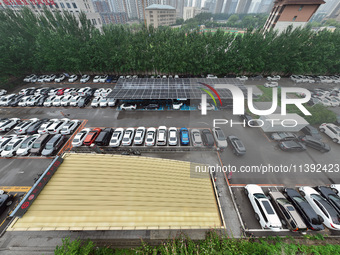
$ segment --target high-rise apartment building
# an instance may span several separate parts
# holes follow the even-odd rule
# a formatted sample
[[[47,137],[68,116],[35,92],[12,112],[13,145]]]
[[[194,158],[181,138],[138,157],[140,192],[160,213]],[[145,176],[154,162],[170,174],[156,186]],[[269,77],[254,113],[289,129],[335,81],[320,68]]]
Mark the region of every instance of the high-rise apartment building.
[[[236,13],[240,14],[247,13],[248,13],[249,8],[251,4],[252,0],[239,0],[236,8]]]
[[[272,29],[278,30],[280,32],[284,31],[290,24],[294,28],[300,27],[304,27],[310,19],[315,12],[316,12],[320,5],[326,3],[322,0],[275,0],[273,8],[266,22],[264,27],[264,31],[268,31]]]

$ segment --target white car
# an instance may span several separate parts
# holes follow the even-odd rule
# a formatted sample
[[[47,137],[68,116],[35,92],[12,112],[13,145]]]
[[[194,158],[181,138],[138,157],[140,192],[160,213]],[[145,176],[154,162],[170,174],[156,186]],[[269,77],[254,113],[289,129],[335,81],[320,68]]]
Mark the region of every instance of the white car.
[[[72,142],[72,146],[74,147],[78,147],[82,145],[83,143],[83,142],[88,134],[91,130],[90,128],[84,128],[86,129],[82,129],[79,133],[77,133]]]
[[[176,146],[178,142],[177,135],[177,128],[175,127],[170,127],[168,130],[168,144],[171,146]]]
[[[127,128],[124,133],[122,141],[122,146],[130,146],[132,143],[134,136],[135,129],[133,128]]]
[[[9,142],[13,139],[17,138],[17,135],[11,135],[4,137],[0,138],[0,154],[2,151]]]
[[[102,97],[99,102],[99,107],[107,107],[108,105],[108,99],[104,97]]]
[[[65,79],[65,75],[62,74],[60,75],[56,78],[55,77],[55,82],[61,83],[59,82],[61,82]]]
[[[301,194],[307,201],[318,215],[320,215],[323,220],[323,224],[328,228],[334,230],[340,230],[340,227],[339,216],[337,212],[328,201],[324,198],[316,191],[312,188],[307,186],[304,186],[299,188],[299,190]]]
[[[57,119],[52,119],[47,122],[43,123],[40,127],[37,132],[39,133],[37,134],[46,134],[48,133],[47,129],[56,122],[60,121]]]
[[[80,80],[81,83],[85,83],[89,81],[90,77],[90,76],[85,74],[84,76],[83,74]]]
[[[137,106],[138,105],[134,104],[125,103],[120,106],[121,110],[136,110]]]
[[[174,101],[172,105],[172,108],[175,110],[179,110],[183,104],[183,103],[178,101]]]
[[[160,146],[165,146],[167,143],[167,130],[166,126],[159,126],[157,136],[157,145]]]
[[[333,80],[331,78],[327,77],[324,77],[319,80],[323,83],[333,83]]]
[[[18,136],[18,137],[11,140],[4,148],[1,153],[1,156],[4,157],[12,157],[16,155],[16,152],[25,138],[27,137],[25,136]]]
[[[48,79],[48,75],[42,75],[38,77],[37,81],[40,82],[44,82],[47,77]]]
[[[206,109],[209,110],[215,110],[215,106],[209,103],[206,104]],[[198,108],[200,111],[202,107],[201,103],[199,103]]]
[[[112,147],[118,147],[120,144],[123,137],[124,129],[122,128],[117,128],[113,133],[111,138],[110,141],[109,146]]]
[[[0,89],[0,96],[2,96],[6,94],[7,94],[7,90],[3,89]]]
[[[78,126],[80,122],[79,120],[71,120],[67,122],[63,127],[60,132],[60,134],[65,135],[67,135],[73,133]]]
[[[308,83],[315,83],[315,79],[314,78],[310,76],[306,76],[307,80],[308,78]]]
[[[177,79],[180,77],[176,74],[175,76],[174,74],[174,78]]]
[[[18,104],[18,106],[24,107],[25,106],[26,106],[28,101],[30,100],[31,96],[25,96],[21,98]]]
[[[71,75],[68,80],[68,82],[75,82],[78,78],[78,76],[76,75]]]
[[[68,123],[69,119],[68,118],[64,118],[55,122],[50,126],[47,128],[47,132],[50,134],[59,134],[63,127]]]
[[[156,129],[152,127],[151,127],[147,129],[145,141],[145,146],[154,146],[155,144]]]
[[[16,153],[17,156],[24,156],[29,154],[31,147],[32,149],[33,144],[40,136],[39,134],[35,134],[31,136],[29,136],[23,140],[23,141],[17,150]]]
[[[91,88],[89,87],[84,87],[86,88],[82,88],[77,91],[77,95],[80,96],[85,96],[89,94],[91,90]]]
[[[1,97],[0,106],[8,106],[8,103],[17,95],[13,94],[8,94],[10,95],[6,95]]]
[[[53,102],[56,97],[57,96],[50,96],[44,101],[43,106],[47,107],[51,107]]]
[[[96,75],[93,79],[94,84],[95,83],[98,83],[100,81],[100,77],[102,76]]]
[[[217,127],[216,127],[212,129],[213,133],[213,135],[215,139],[217,146],[217,147],[222,148],[227,148],[228,144],[227,140],[224,134],[224,133],[221,128]]]
[[[26,104],[26,106],[31,106],[29,107],[35,106],[40,99],[41,97],[39,94],[38,96],[34,96],[29,99]]]
[[[60,106],[65,107],[69,106],[70,102],[72,98],[72,97],[71,95],[67,95],[66,97],[65,95],[61,101]]]
[[[132,75],[134,76],[131,78],[136,79],[138,78],[138,75]]]
[[[57,93],[60,88],[55,88],[57,89],[52,89],[48,92],[48,96],[53,96],[57,95]]]
[[[268,88],[273,87],[278,87],[278,82],[268,82],[266,83],[265,83],[264,87]]]
[[[54,80],[56,77],[56,75],[52,74],[51,75],[47,75],[44,80],[46,82],[50,82],[54,81]]]
[[[14,127],[13,131],[17,134],[25,134],[30,126],[31,126],[38,121],[40,120],[37,118],[33,118],[31,119],[30,119],[26,121],[24,121],[20,123],[16,126]]]
[[[281,78],[281,76],[277,75],[273,76],[268,76],[267,79],[269,81],[279,81]]]
[[[210,74],[208,74],[206,78],[209,79],[217,79],[218,77],[214,75]],[[177,78],[178,78],[178,74],[177,77],[176,76],[175,74],[175,78]]]
[[[35,74],[31,74],[31,75],[25,77],[23,81],[26,82],[35,82],[37,80],[37,76]]]
[[[298,83],[303,82],[302,77],[298,75],[291,75],[290,78],[291,78],[293,82]]]
[[[138,127],[136,130],[135,136],[134,139],[134,145],[141,145],[143,143],[145,134],[145,127]]]
[[[110,107],[114,107],[116,103],[116,100],[113,98],[108,98],[108,106]]]
[[[320,125],[319,130],[329,136],[333,141],[334,142],[340,144],[340,127],[337,126],[337,125],[330,123],[324,123]]]
[[[106,82],[106,81],[108,77],[108,75],[103,75],[101,76],[100,77],[99,82],[103,82],[102,83]]]
[[[64,96],[56,96],[52,103],[52,106],[58,107],[61,106],[61,101],[63,100]]]
[[[35,90],[37,88],[33,87],[28,87],[30,88],[25,88],[20,90],[18,93],[20,95],[25,95],[32,90]]]
[[[94,108],[99,106],[100,100],[103,98],[99,97],[95,97],[92,101],[91,103],[91,107],[95,107]]]
[[[0,132],[6,132],[10,130],[19,123],[20,119],[18,118],[11,118],[7,120],[6,120],[0,124]]]
[[[106,89],[103,88],[100,88],[96,89],[93,95],[95,97],[100,97],[102,92]]]
[[[248,79],[248,77],[246,76],[240,76],[235,78],[241,81],[247,81]]]
[[[105,97],[107,97],[109,93],[110,94],[112,91],[112,89],[110,88],[106,89],[102,89],[104,90],[102,91],[100,96]]]
[[[120,76],[119,79],[125,79],[125,76]]]
[[[78,105],[78,103],[82,97],[80,96],[76,96],[72,97],[72,99],[70,100],[70,104],[69,105],[74,107]]]
[[[249,184],[245,186],[245,192],[248,197],[255,212],[255,217],[259,222],[262,228],[266,228],[271,230],[275,232],[277,232],[281,231],[282,225],[280,220],[269,200],[265,195],[261,187],[257,185],[253,184]]]

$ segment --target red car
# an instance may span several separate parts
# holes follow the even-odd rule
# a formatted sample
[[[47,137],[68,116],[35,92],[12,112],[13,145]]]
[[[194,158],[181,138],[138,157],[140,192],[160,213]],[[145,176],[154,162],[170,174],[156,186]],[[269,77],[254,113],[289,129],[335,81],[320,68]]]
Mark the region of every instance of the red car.
[[[59,89],[57,92],[58,97],[59,96],[64,95],[64,91],[67,89],[70,89],[68,88],[61,88],[63,89]]]
[[[97,128],[94,129],[88,133],[88,134],[85,139],[83,143],[85,146],[89,146],[93,143],[94,143],[95,140],[99,134],[102,130],[103,129]]]

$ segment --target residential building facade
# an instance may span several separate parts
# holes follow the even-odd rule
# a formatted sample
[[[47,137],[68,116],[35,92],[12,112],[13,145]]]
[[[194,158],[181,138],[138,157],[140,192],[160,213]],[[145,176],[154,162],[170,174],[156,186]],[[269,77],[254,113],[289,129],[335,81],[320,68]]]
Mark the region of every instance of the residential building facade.
[[[147,26],[149,27],[151,25],[155,27],[156,28],[160,26],[167,26],[172,25],[176,23],[176,8],[172,7],[173,6],[165,5],[154,4],[145,8],[145,13]]]

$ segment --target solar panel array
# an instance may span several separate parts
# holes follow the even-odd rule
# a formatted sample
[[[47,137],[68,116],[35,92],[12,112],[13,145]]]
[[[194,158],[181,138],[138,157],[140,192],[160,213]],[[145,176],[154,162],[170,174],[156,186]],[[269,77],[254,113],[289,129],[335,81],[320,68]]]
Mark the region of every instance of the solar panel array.
[[[233,97],[229,89],[219,87],[224,84],[229,84],[234,85],[240,88],[246,97],[246,89],[242,82],[233,78],[220,78],[216,79],[194,78],[163,79],[149,78],[138,78],[136,79],[119,79],[113,90],[108,96],[117,99],[133,100],[142,99],[200,99],[203,92],[200,88],[209,89],[200,83],[204,83],[209,85],[216,89],[222,100],[223,99],[230,99]]]

